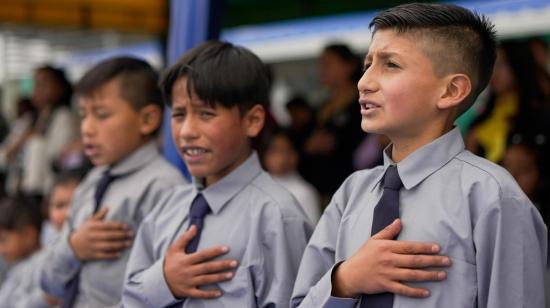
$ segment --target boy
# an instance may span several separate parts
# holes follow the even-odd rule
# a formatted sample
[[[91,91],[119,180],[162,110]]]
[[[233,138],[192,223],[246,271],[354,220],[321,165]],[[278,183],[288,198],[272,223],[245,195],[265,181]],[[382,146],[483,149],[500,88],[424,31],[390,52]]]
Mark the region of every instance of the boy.
[[[96,167],[92,169],[75,192],[68,220],[59,239],[50,250],[48,266],[42,269],[41,286],[49,293],[64,298],[64,307],[119,307],[125,268],[133,235],[143,218],[147,215],[163,194],[174,186],[184,184],[181,173],[161,157],[154,140],[161,121],[162,109],[162,97],[157,84],[157,74],[145,61],[121,56],[98,64],[85,74],[76,86],[76,91],[79,96],[79,106],[81,118],[81,134],[85,153]]]
[[[392,143],[385,151],[384,166],[354,173],[342,184],[320,221],[304,253],[290,305],[304,307],[353,307],[360,301],[362,307],[544,307],[544,284],[543,275],[546,265],[546,228],[539,214],[507,172],[500,167],[466,151],[458,128],[452,128],[455,118],[469,107],[490,78],[495,56],[495,42],[493,28],[488,20],[459,7],[446,4],[406,4],[383,12],[372,21],[373,39],[365,60],[365,72],[358,84],[363,130],[387,135]],[[446,272],[440,269],[450,265]]]
[[[45,254],[41,251],[39,238],[42,219],[39,206],[30,199],[19,197],[7,197],[0,201],[0,255],[11,265],[6,278],[0,289],[0,307],[48,307],[47,296],[40,288],[37,268],[41,267],[45,261]]]
[[[194,48],[185,54],[178,63],[168,70],[161,82],[161,87],[172,110],[172,127],[173,137],[182,157],[194,178],[194,186],[177,188],[161,202],[143,223],[138,232],[127,269],[122,305],[129,307],[281,307],[288,305],[299,261],[311,230],[306,218],[293,197],[261,169],[257,154],[252,149],[250,139],[256,137],[263,127],[269,84],[264,65],[256,56],[246,49],[221,42],[209,42]]]
[[[84,170],[74,169],[76,170],[65,171],[56,176],[49,198],[48,207],[48,216],[49,220],[43,224],[41,235],[41,242],[43,246],[48,246],[54,243],[58,237],[69,213],[71,202],[74,192],[79,184],[84,175]]]

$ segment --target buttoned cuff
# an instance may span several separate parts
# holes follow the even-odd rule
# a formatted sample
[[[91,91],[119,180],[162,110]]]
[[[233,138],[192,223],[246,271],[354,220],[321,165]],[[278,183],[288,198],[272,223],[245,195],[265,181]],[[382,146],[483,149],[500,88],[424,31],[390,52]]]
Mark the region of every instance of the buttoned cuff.
[[[155,262],[151,267],[146,270],[141,278],[144,283],[141,284],[141,292],[151,307],[163,307],[170,306],[183,300],[175,298],[168,286],[164,274],[163,269],[164,257]]]
[[[312,295],[314,295],[313,298],[316,303],[317,307],[332,308],[347,308],[345,307],[353,308],[359,300],[356,298],[343,298],[339,297],[331,296],[332,290],[332,275],[335,268],[339,266],[341,262],[334,265],[319,281],[316,286],[311,289],[316,289]]]

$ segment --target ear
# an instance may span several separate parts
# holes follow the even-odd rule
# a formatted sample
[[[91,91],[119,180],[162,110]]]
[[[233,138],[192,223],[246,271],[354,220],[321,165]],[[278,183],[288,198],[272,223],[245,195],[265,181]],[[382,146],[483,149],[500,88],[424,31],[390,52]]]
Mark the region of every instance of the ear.
[[[30,225],[26,225],[18,229],[18,231],[21,235],[22,239],[26,244],[30,245],[39,238],[39,234],[37,229],[34,226]]]
[[[162,109],[156,105],[151,104],[145,106],[139,111],[140,123],[140,132],[143,136],[152,134],[160,125],[162,117]]]
[[[255,105],[244,114],[242,121],[245,132],[248,137],[252,138],[257,136],[263,128],[265,119],[265,110],[263,106],[259,104]]]
[[[463,74],[453,74],[445,77],[445,87],[441,96],[436,106],[440,109],[449,109],[454,107],[458,105],[463,102],[465,98],[469,96],[472,90],[472,84],[470,79],[467,75]]]

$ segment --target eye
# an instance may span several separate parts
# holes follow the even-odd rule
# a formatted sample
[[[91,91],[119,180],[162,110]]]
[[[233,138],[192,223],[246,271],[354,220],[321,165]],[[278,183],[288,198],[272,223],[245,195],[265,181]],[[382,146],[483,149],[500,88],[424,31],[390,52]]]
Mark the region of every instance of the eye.
[[[174,119],[180,119],[184,117],[185,116],[185,112],[182,110],[180,110],[174,109],[171,116]]]
[[[103,120],[109,118],[111,115],[112,114],[104,111],[101,111],[96,113],[96,117],[101,120]]]
[[[391,61],[388,61],[386,64],[387,67],[392,68],[399,68],[400,66],[395,63]]]
[[[215,116],[215,113],[210,111],[204,110],[203,110],[199,112],[199,116],[203,119],[209,119]]]

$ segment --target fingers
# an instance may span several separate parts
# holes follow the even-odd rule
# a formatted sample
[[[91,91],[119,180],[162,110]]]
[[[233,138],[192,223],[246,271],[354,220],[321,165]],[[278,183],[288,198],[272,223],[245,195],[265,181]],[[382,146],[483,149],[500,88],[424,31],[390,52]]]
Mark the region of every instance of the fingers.
[[[98,252],[94,252],[91,258],[91,259],[96,260],[102,260],[115,259],[119,258],[122,254],[118,251],[96,251]]]
[[[190,259],[189,259],[192,264],[195,264],[210,260],[214,258],[228,253],[229,251],[229,247],[227,246],[216,246],[218,247],[207,248],[191,254],[189,255]]]
[[[216,298],[221,296],[222,292],[218,290],[203,290],[195,288],[189,291],[189,296],[187,297],[206,299]]]
[[[389,292],[393,293],[410,297],[426,297],[430,294],[428,289],[422,288],[417,288],[411,287],[399,282],[391,281],[386,288]]]
[[[197,230],[196,232],[196,227],[197,226],[193,225],[177,239],[170,248],[169,250],[176,251],[185,251],[186,246],[188,245],[191,240],[195,237]]]
[[[446,279],[447,273],[443,271],[432,271],[413,269],[394,269],[390,275],[393,281],[440,281]]]
[[[451,261],[449,257],[445,256],[433,255],[404,255],[396,254],[395,259],[393,263],[396,267],[405,268],[417,269],[431,267],[447,267],[451,265]]]
[[[222,272],[224,273],[219,273],[204,275],[197,276],[192,279],[191,283],[196,286],[200,286],[210,284],[216,283],[229,280],[234,276],[234,272]]]
[[[127,240],[123,241],[103,241],[97,242],[93,244],[94,248],[95,251],[100,252],[118,252],[131,246],[131,241]]]
[[[130,240],[133,236],[133,231],[129,230],[101,230],[93,232],[90,235],[90,239],[93,241],[125,241]]]
[[[129,228],[127,224],[115,221],[91,221],[89,222],[88,223],[88,227],[93,231],[103,231],[114,230],[112,231],[120,230],[124,230],[128,233]]]
[[[435,254],[439,253],[440,249],[439,245],[432,243],[419,242],[405,241],[393,241],[391,245],[391,251],[395,253],[402,254],[409,254],[407,255],[416,254]]]
[[[219,261],[216,261],[201,263],[194,266],[190,272],[195,276],[212,273],[217,273],[233,269],[237,267],[238,263],[236,260],[223,260]]]
[[[400,219],[396,219],[389,225],[371,237],[373,239],[393,240],[399,233],[401,230],[401,221]]]
[[[104,207],[106,208],[102,208],[98,211],[92,215],[91,220],[95,220],[98,221],[102,220],[106,217],[108,210],[108,208]]]

